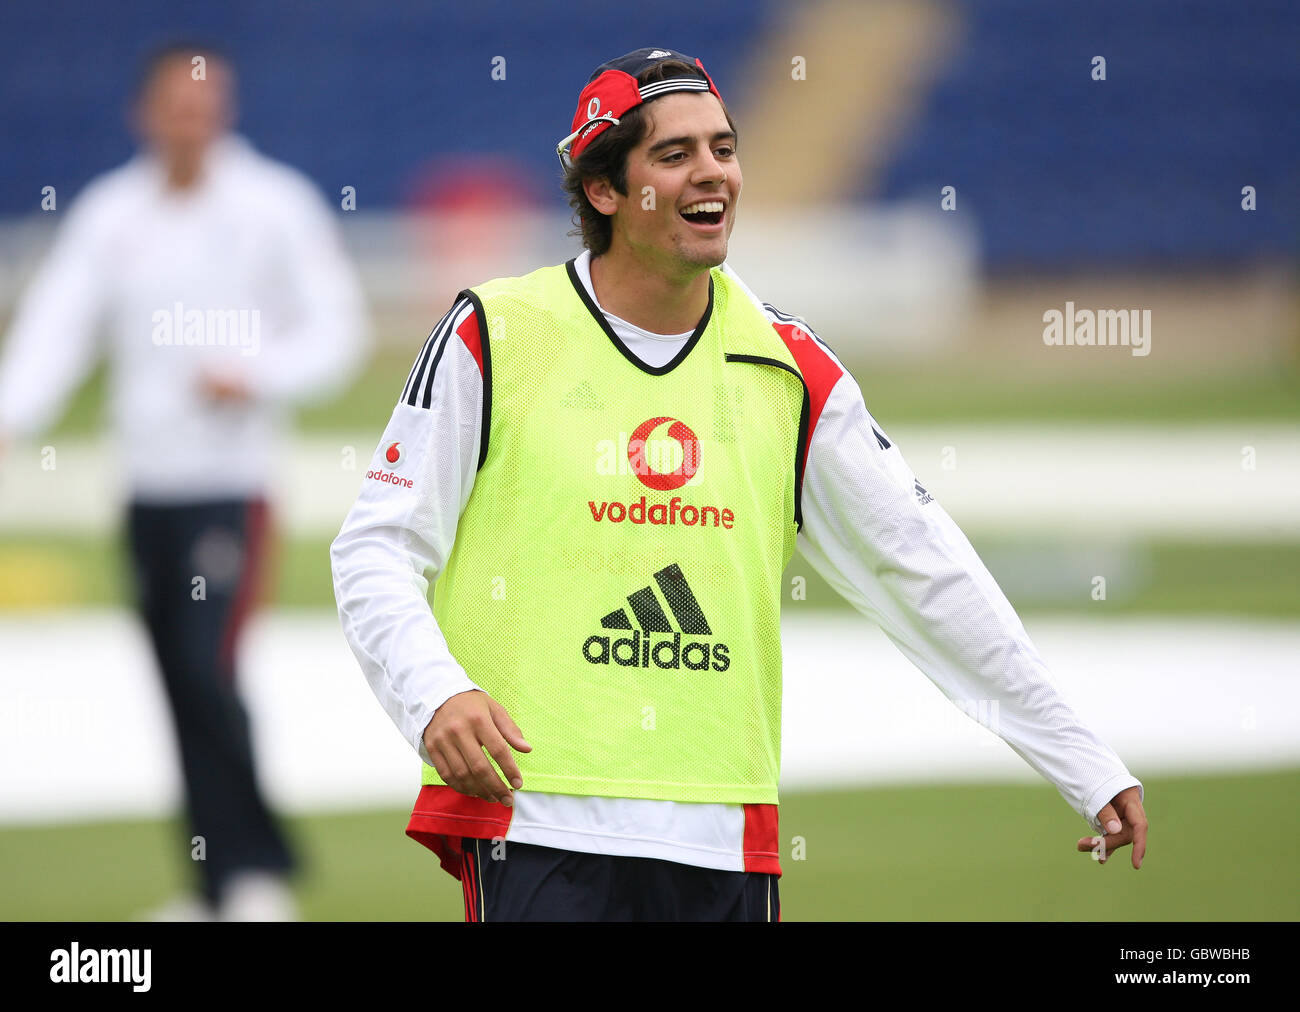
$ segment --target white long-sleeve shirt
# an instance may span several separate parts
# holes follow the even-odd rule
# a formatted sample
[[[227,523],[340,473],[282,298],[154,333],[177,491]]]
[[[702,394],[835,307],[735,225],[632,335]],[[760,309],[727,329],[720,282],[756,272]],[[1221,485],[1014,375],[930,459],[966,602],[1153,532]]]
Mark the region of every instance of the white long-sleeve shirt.
[[[168,189],[162,163],[145,153],[92,181],[72,203],[45,260],[20,301],[0,357],[0,437],[35,435],[55,419],[69,396],[105,350],[110,358],[110,402],[129,492],[136,499],[170,502],[264,493],[277,460],[283,410],[288,403],[325,393],[348,380],[363,351],[367,331],[363,296],[328,206],[304,174],[261,155],[238,135],[226,135],[208,150],[200,178],[187,190]],[[240,378],[254,395],[245,403],[216,403],[199,392],[204,371]]]
[[[997,700],[997,732],[1100,833],[1097,814],[1121,789],[1141,785],[1060,697],[1017,615],[960,530],[918,482],[899,451],[868,412],[857,384],[826,345],[798,320],[835,378],[817,417],[806,460],[799,542],[805,557],[860,613],[879,625],[904,654],[953,701]],[[482,435],[483,382],[471,305],[461,299],[434,330],[412,369],[360,493],[331,549],[335,588],[343,630],[374,693],[422,761],[430,762],[421,737],[435,710],[453,695],[478,687],[450,653],[427,603],[428,572],[435,578],[449,558],[460,516],[473,492]],[[590,853],[656,858],[729,871],[774,867],[754,864],[753,806],[576,796],[530,791],[516,790],[512,809],[492,804],[499,833],[509,840]],[[690,335],[654,335],[605,312],[610,327],[630,351],[652,368],[670,361]],[[579,278],[596,306],[588,252],[574,262]],[[392,471],[383,454],[395,442],[406,448],[406,464]],[[776,326],[795,321],[750,295]],[[410,487],[383,480],[385,473],[411,481]],[[454,874],[455,866],[441,848],[430,843]]]

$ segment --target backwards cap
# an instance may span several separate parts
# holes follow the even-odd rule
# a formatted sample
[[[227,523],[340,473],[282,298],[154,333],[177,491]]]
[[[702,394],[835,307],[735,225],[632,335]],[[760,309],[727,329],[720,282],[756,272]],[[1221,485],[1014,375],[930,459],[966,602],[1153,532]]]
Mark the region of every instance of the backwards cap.
[[[721,102],[721,97],[701,61],[678,52],[659,48],[642,48],[610,61],[596,68],[580,95],[570,134],[557,144],[557,153],[563,166],[567,169],[596,137],[610,127],[619,123],[621,117],[636,106],[669,93],[680,91],[712,92]],[[681,61],[698,68],[699,74],[695,76],[670,78],[641,86],[637,83],[639,75],[657,63],[669,59]]]

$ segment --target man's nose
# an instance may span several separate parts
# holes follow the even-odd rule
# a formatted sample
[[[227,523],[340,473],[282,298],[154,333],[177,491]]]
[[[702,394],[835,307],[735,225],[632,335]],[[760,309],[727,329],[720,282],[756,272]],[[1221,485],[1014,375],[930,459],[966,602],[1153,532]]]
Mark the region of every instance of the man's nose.
[[[693,182],[698,183],[715,182],[720,183],[725,180],[726,172],[724,167],[711,151],[705,151],[700,160]]]

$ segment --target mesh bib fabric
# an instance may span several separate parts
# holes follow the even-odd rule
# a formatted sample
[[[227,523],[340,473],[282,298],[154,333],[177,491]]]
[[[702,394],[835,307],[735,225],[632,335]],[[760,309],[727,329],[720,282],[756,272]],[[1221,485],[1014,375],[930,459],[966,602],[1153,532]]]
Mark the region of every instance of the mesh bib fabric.
[[[567,794],[703,802],[776,803],[779,774],[782,664],[779,631],[781,575],[795,547],[796,464],[807,405],[804,383],[787,348],[749,298],[718,269],[711,271],[711,309],[685,355],[659,370],[635,365],[587,303],[568,264],[471,288],[490,369],[489,443],[447,564],[434,587],[433,611],[454,658],[516,721],[534,750],[516,756],[526,789]],[[423,765],[423,783],[442,784],[434,768]]]

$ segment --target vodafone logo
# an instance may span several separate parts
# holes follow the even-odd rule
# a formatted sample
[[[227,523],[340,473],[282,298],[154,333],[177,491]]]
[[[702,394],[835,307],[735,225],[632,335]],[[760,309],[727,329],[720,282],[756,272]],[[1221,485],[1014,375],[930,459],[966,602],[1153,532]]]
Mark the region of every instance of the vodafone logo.
[[[632,471],[643,484],[654,490],[671,490],[680,488],[696,474],[699,465],[700,447],[696,435],[685,423],[669,416],[656,416],[641,423],[628,440],[627,455]],[[681,448],[682,460],[676,469],[667,473],[654,470],[646,460],[646,444],[653,433],[665,423],[671,423],[665,433],[667,437],[677,441]]]
[[[381,467],[367,471],[366,478],[390,485],[407,488],[413,488],[412,481],[385,470]],[[401,464],[405,457],[405,452],[401,441],[394,441],[382,450],[382,461],[390,467],[396,467]]]
[[[598,474],[620,476],[619,490],[626,487],[626,475],[630,472],[646,487],[657,492],[679,490],[697,493],[685,502],[682,496],[641,495],[635,500],[590,499],[587,503],[593,523],[665,526],[671,528],[732,529],[737,521],[735,510],[721,504],[704,504],[697,500],[710,494],[707,487],[687,488],[699,471],[701,448],[697,436],[686,423],[670,416],[656,416],[641,422],[630,436],[620,432],[617,439],[600,440],[596,445]]]

